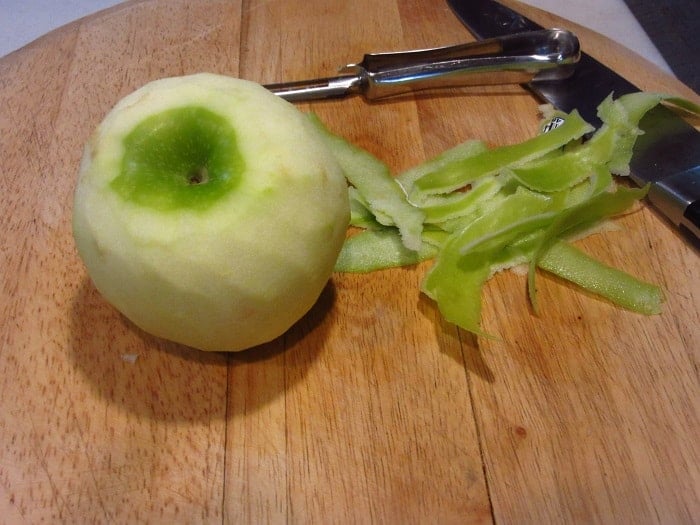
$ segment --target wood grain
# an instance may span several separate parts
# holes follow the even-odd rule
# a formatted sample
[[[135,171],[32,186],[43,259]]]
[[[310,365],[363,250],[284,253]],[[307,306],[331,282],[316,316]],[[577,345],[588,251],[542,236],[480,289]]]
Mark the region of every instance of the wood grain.
[[[486,286],[483,323],[499,340],[479,340],[442,321],[434,305],[418,291],[426,265],[363,276],[335,275],[312,311],[280,339],[237,355],[207,354],[149,337],[116,313],[93,288],[75,252],[70,229],[72,194],[82,146],[96,124],[119,98],[154,78],[209,71],[268,82],[323,76],[369,52],[445,45],[472,39],[443,3],[432,0],[280,1],[145,0],[126,3],[63,28],[0,60],[0,156],[3,162],[0,353],[0,523],[695,523],[700,517],[698,338],[700,334],[700,258],[646,205],[616,222],[623,228],[582,240],[585,251],[663,286],[667,299],[661,316],[647,317],[625,312],[541,273],[541,313],[535,317],[527,305],[523,278],[509,271],[498,275]],[[534,134],[538,102],[519,87],[499,87],[369,104],[358,98],[299,106],[317,113],[331,128],[384,159],[397,172],[470,137],[506,145]],[[697,95],[641,58],[594,33],[539,11],[512,3],[544,25],[575,29],[585,49],[647,90],[668,91],[697,100]]]

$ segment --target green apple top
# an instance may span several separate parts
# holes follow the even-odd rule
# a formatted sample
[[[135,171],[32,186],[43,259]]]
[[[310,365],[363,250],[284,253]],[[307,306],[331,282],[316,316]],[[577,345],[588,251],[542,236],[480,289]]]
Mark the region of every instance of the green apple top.
[[[124,153],[120,173],[112,180],[111,185],[124,199],[146,206],[165,210],[179,208],[204,209],[212,205],[234,188],[245,168],[243,160],[236,143],[236,133],[232,125],[223,117],[201,106],[182,106],[153,115],[140,122],[124,139]]]
[[[313,305],[329,278],[345,237],[349,219],[348,186],[337,162],[306,115],[254,82],[206,73],[153,81],[121,100],[104,119],[85,148],[74,199],[73,228],[77,249],[95,286],[109,302],[145,332],[204,350],[235,351],[258,345],[281,335]]]

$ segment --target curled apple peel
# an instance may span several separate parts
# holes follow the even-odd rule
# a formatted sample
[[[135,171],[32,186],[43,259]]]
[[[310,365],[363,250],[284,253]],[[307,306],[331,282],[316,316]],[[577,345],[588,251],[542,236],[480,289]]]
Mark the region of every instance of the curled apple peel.
[[[74,199],[73,230],[78,252],[99,292],[132,322],[150,334],[207,351],[239,351],[271,340],[282,334],[312,307],[331,275],[350,221],[347,183],[339,165],[312,123],[298,109],[253,82],[212,74],[199,74],[153,81],[121,100],[107,115],[85,148]]]

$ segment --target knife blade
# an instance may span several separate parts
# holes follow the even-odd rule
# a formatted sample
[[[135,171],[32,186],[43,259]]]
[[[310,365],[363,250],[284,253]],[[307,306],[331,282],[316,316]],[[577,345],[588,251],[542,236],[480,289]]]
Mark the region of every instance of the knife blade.
[[[700,247],[700,133],[682,118],[666,107],[658,106],[646,114],[638,126],[645,132],[637,140],[630,165],[630,178],[639,185],[651,184],[647,198],[695,247]],[[530,82],[523,84],[539,98],[568,113],[576,108],[583,118],[597,127],[601,124],[596,112],[601,101],[612,93],[617,97],[627,93],[638,92],[639,88],[583,51],[574,72],[566,78],[535,83]],[[477,39],[491,38],[541,29],[540,25],[508,7],[493,0],[446,0],[454,13]]]
[[[562,30],[546,30],[541,28],[536,31],[498,37],[459,45],[408,51],[365,54],[361,62],[340,68],[339,76],[266,85],[267,89],[288,101],[303,101],[342,97],[359,94],[370,101],[422,90],[438,88],[546,81],[565,77],[573,71],[571,67],[579,58],[579,41],[573,33]]]

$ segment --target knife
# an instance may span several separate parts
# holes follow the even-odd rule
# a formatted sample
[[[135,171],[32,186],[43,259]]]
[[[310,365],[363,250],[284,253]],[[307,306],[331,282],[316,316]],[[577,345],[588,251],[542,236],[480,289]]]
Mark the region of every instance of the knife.
[[[641,186],[651,183],[647,198],[695,247],[700,247],[700,133],[693,127],[666,107],[658,106],[646,114],[638,126],[645,132],[636,141],[630,166],[632,181]],[[596,127],[601,124],[596,112],[601,101],[613,92],[614,97],[641,90],[583,51],[574,72],[565,78],[523,84],[534,94],[562,111],[569,112],[576,108],[581,116]],[[447,0],[454,13],[478,39],[487,39],[540,30],[540,26],[508,7],[493,0]]]
[[[365,54],[361,62],[342,67],[338,76],[334,77],[266,85],[267,89],[288,101],[303,101],[341,97],[360,94],[369,101],[434,88],[548,81],[566,77],[573,72],[572,67],[579,58],[579,42],[575,35],[568,31],[560,30],[539,30],[513,35],[504,35],[476,42],[445,47],[399,52]]]

